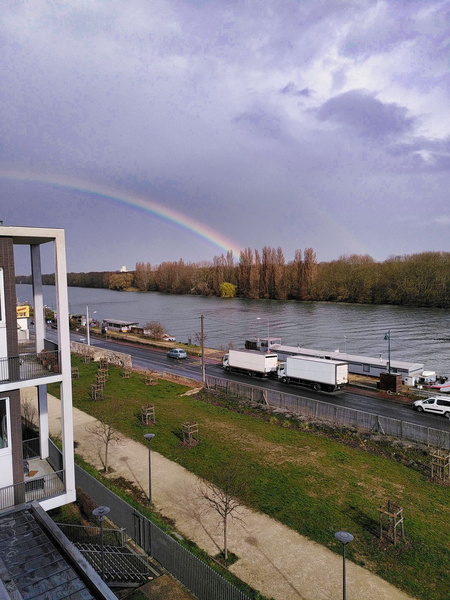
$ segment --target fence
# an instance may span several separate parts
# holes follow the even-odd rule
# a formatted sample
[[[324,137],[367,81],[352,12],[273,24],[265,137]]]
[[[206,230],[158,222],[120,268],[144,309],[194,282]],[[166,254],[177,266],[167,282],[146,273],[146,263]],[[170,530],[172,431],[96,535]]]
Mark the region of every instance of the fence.
[[[248,596],[195,556],[174,539],[119,497],[82,469],[76,465],[76,485],[87,493],[97,505],[108,506],[111,510],[108,517],[119,527],[125,529],[128,535],[140,547],[189,590],[200,600],[210,600],[216,598],[222,600],[249,600]]]
[[[54,473],[48,474],[20,483],[4,487],[0,489],[0,509],[2,509],[26,502],[30,502],[34,500],[40,500],[52,497],[63,493],[65,489],[65,471],[61,470]]]
[[[288,413],[337,426],[351,427],[361,432],[377,432],[400,439],[448,450],[450,449],[450,432],[366,412],[308,398],[289,394],[275,390],[254,386],[207,375],[206,380],[207,387],[221,392],[240,400],[267,404],[271,410],[279,409]]]

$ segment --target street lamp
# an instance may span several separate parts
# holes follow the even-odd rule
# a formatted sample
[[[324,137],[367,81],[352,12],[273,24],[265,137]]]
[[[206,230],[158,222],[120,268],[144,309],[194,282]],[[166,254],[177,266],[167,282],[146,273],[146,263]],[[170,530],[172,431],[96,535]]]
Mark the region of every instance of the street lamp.
[[[267,318],[267,349],[268,353],[270,349],[269,330],[269,318]],[[257,317],[257,320],[262,320],[262,317]]]
[[[149,442],[148,446],[149,450],[148,461],[148,466],[149,484],[149,488],[148,495],[149,503],[152,504],[152,495],[151,474],[151,443],[152,439],[156,436],[152,433],[146,433],[148,434],[144,434],[144,438]]]
[[[345,547],[346,549],[346,544],[352,542],[354,538],[352,534],[344,531],[340,531],[335,534],[335,538],[342,544],[343,558],[343,600],[346,600],[346,552]]]
[[[204,317],[203,313],[200,317],[201,321],[201,365],[202,379],[202,383],[205,383],[206,379],[205,364],[205,358],[204,337]]]
[[[110,512],[110,508],[106,506],[99,506],[93,510],[93,515],[99,519],[100,525],[100,537],[101,559],[101,574],[102,580],[105,580],[104,555],[103,525],[104,517]]]
[[[388,330],[384,337],[384,340],[388,341],[388,372],[390,375],[391,371],[391,345],[390,343],[391,339],[390,330]]]
[[[89,347],[90,343],[90,329],[89,320],[90,322],[89,313],[89,308],[87,304],[86,306],[86,342]],[[97,310],[96,312],[95,310],[93,314],[96,314]]]

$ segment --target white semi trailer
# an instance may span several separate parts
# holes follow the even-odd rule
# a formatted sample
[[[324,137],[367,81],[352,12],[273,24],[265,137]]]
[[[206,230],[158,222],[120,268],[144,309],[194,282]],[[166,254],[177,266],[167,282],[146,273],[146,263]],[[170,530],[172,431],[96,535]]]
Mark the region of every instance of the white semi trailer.
[[[272,376],[277,377],[278,354],[272,353],[265,353],[257,351],[241,350],[236,350],[230,349],[228,353],[224,355],[222,363],[223,368],[228,371],[234,371],[244,373],[250,376],[258,375],[264,377]]]
[[[278,366],[277,375],[279,380],[285,383],[295,383],[308,386],[317,391],[321,389],[330,392],[340,389],[348,382],[348,363],[340,361],[311,357],[297,356],[288,356],[285,362],[281,362]]]

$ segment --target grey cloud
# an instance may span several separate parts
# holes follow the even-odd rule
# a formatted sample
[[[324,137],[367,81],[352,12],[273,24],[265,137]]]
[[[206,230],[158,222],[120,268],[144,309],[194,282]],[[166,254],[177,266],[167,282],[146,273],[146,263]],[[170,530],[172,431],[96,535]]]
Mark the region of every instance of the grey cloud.
[[[319,120],[335,122],[353,129],[357,132],[366,137],[377,139],[393,136],[399,136],[411,130],[415,120],[408,117],[406,109],[396,104],[385,104],[368,94],[361,91],[353,90],[334,97],[324,103],[318,111],[317,115]]]
[[[297,96],[310,97],[312,93],[310,89],[305,87],[306,88],[299,89],[293,82],[289,82],[289,83],[279,90],[279,93],[283,95],[290,95]]]
[[[420,137],[414,139],[409,143],[398,144],[391,146],[388,150],[389,154],[397,158],[403,158],[405,169],[415,172],[450,172],[450,138],[443,140],[432,140]]]
[[[243,112],[234,119],[233,122],[251,131],[270,138],[277,139],[283,137],[281,124],[279,118],[261,109],[255,109],[257,110]]]

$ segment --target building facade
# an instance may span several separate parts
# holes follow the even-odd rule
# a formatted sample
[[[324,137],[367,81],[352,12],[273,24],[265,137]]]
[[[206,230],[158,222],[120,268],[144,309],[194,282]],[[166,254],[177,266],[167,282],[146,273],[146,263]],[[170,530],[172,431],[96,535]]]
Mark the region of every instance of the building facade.
[[[68,297],[64,231],[57,229],[0,226],[0,510],[36,499],[45,511],[75,501],[75,489],[71,373]],[[14,254],[17,246],[28,247],[32,278],[35,335],[24,345],[19,339],[16,307],[17,303],[15,279]],[[59,316],[57,345],[46,339],[41,266],[41,253],[45,250],[47,256],[49,246],[52,251],[55,276],[55,295],[56,311]],[[47,396],[47,386],[51,383],[59,384],[60,406],[62,461],[58,464],[52,459],[49,435],[49,420]],[[23,410],[23,396],[35,397],[36,421],[31,429],[24,427]]]

